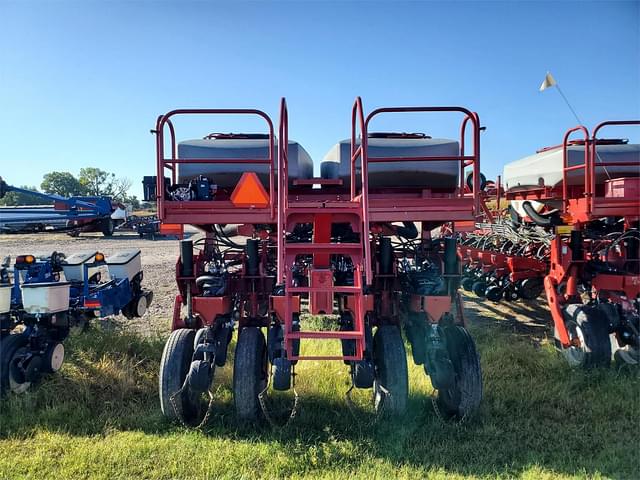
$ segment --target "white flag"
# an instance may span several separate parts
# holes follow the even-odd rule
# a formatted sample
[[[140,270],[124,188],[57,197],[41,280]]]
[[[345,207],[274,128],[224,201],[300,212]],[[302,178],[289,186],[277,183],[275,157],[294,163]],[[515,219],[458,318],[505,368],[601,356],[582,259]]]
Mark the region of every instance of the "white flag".
[[[540,93],[541,92],[548,88],[553,86],[557,83],[554,78],[550,72],[547,72],[546,76],[539,89]]]

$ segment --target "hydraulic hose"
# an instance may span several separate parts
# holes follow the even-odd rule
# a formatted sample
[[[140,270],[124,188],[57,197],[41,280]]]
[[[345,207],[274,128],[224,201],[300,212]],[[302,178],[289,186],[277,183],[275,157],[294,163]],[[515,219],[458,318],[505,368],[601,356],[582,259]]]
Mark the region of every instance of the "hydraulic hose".
[[[408,239],[415,239],[418,235],[418,231],[416,226],[414,222],[404,221],[402,227],[396,227],[396,234],[401,237]]]
[[[551,226],[558,225],[562,223],[559,215],[559,210],[555,209],[549,212],[541,214],[537,212],[529,201],[523,201],[522,207],[525,212],[537,225],[542,226]]]

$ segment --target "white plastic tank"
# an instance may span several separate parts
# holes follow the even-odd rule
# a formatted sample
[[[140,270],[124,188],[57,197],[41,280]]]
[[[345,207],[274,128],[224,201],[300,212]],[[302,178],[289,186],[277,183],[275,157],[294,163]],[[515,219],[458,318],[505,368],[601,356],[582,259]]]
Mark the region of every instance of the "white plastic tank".
[[[9,284],[2,284],[0,287],[0,314],[5,314],[9,312],[11,307],[11,294],[12,286]]]
[[[554,188],[560,186],[563,180],[563,147],[557,147],[543,150],[537,153],[509,163],[504,166],[503,180],[506,190],[530,187],[549,187]],[[640,144],[628,144],[621,140],[607,140],[617,143],[598,145],[596,150],[597,154],[595,161],[595,178],[596,184],[602,184],[608,179],[640,176]],[[568,166],[575,166],[584,164],[585,160],[584,145],[573,145],[568,147]],[[567,172],[568,185],[577,185],[584,184],[585,169],[581,168]],[[601,162],[614,162],[627,163],[630,165],[604,166],[597,166]]]
[[[70,286],[70,282],[53,282],[49,283],[39,283],[25,284],[21,285],[23,305],[24,311],[30,314],[52,314],[67,311],[69,308]]]

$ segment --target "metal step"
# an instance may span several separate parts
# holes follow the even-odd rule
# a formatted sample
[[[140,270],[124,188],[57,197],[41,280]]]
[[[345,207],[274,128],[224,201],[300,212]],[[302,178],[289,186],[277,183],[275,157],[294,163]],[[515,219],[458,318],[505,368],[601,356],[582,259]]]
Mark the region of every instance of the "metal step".
[[[286,339],[301,339],[305,338],[314,339],[360,339],[364,338],[364,332],[350,331],[298,331],[296,332],[291,332],[286,335]]]
[[[286,253],[310,253],[347,254],[357,255],[358,254],[362,254],[362,243],[315,243],[305,242],[303,243],[285,243],[284,248]]]
[[[353,294],[357,294],[362,293],[362,287],[340,286],[329,286],[327,287],[290,287],[286,288],[286,293],[290,294],[299,293],[336,293]]]

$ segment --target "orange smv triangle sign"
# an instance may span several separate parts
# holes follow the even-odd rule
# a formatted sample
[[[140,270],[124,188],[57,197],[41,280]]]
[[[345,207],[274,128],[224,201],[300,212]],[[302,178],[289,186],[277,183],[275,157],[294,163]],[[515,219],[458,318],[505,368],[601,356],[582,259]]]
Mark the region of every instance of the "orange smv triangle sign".
[[[242,207],[265,208],[269,203],[269,196],[257,176],[254,172],[244,172],[241,177],[231,196],[231,202],[238,207]]]

